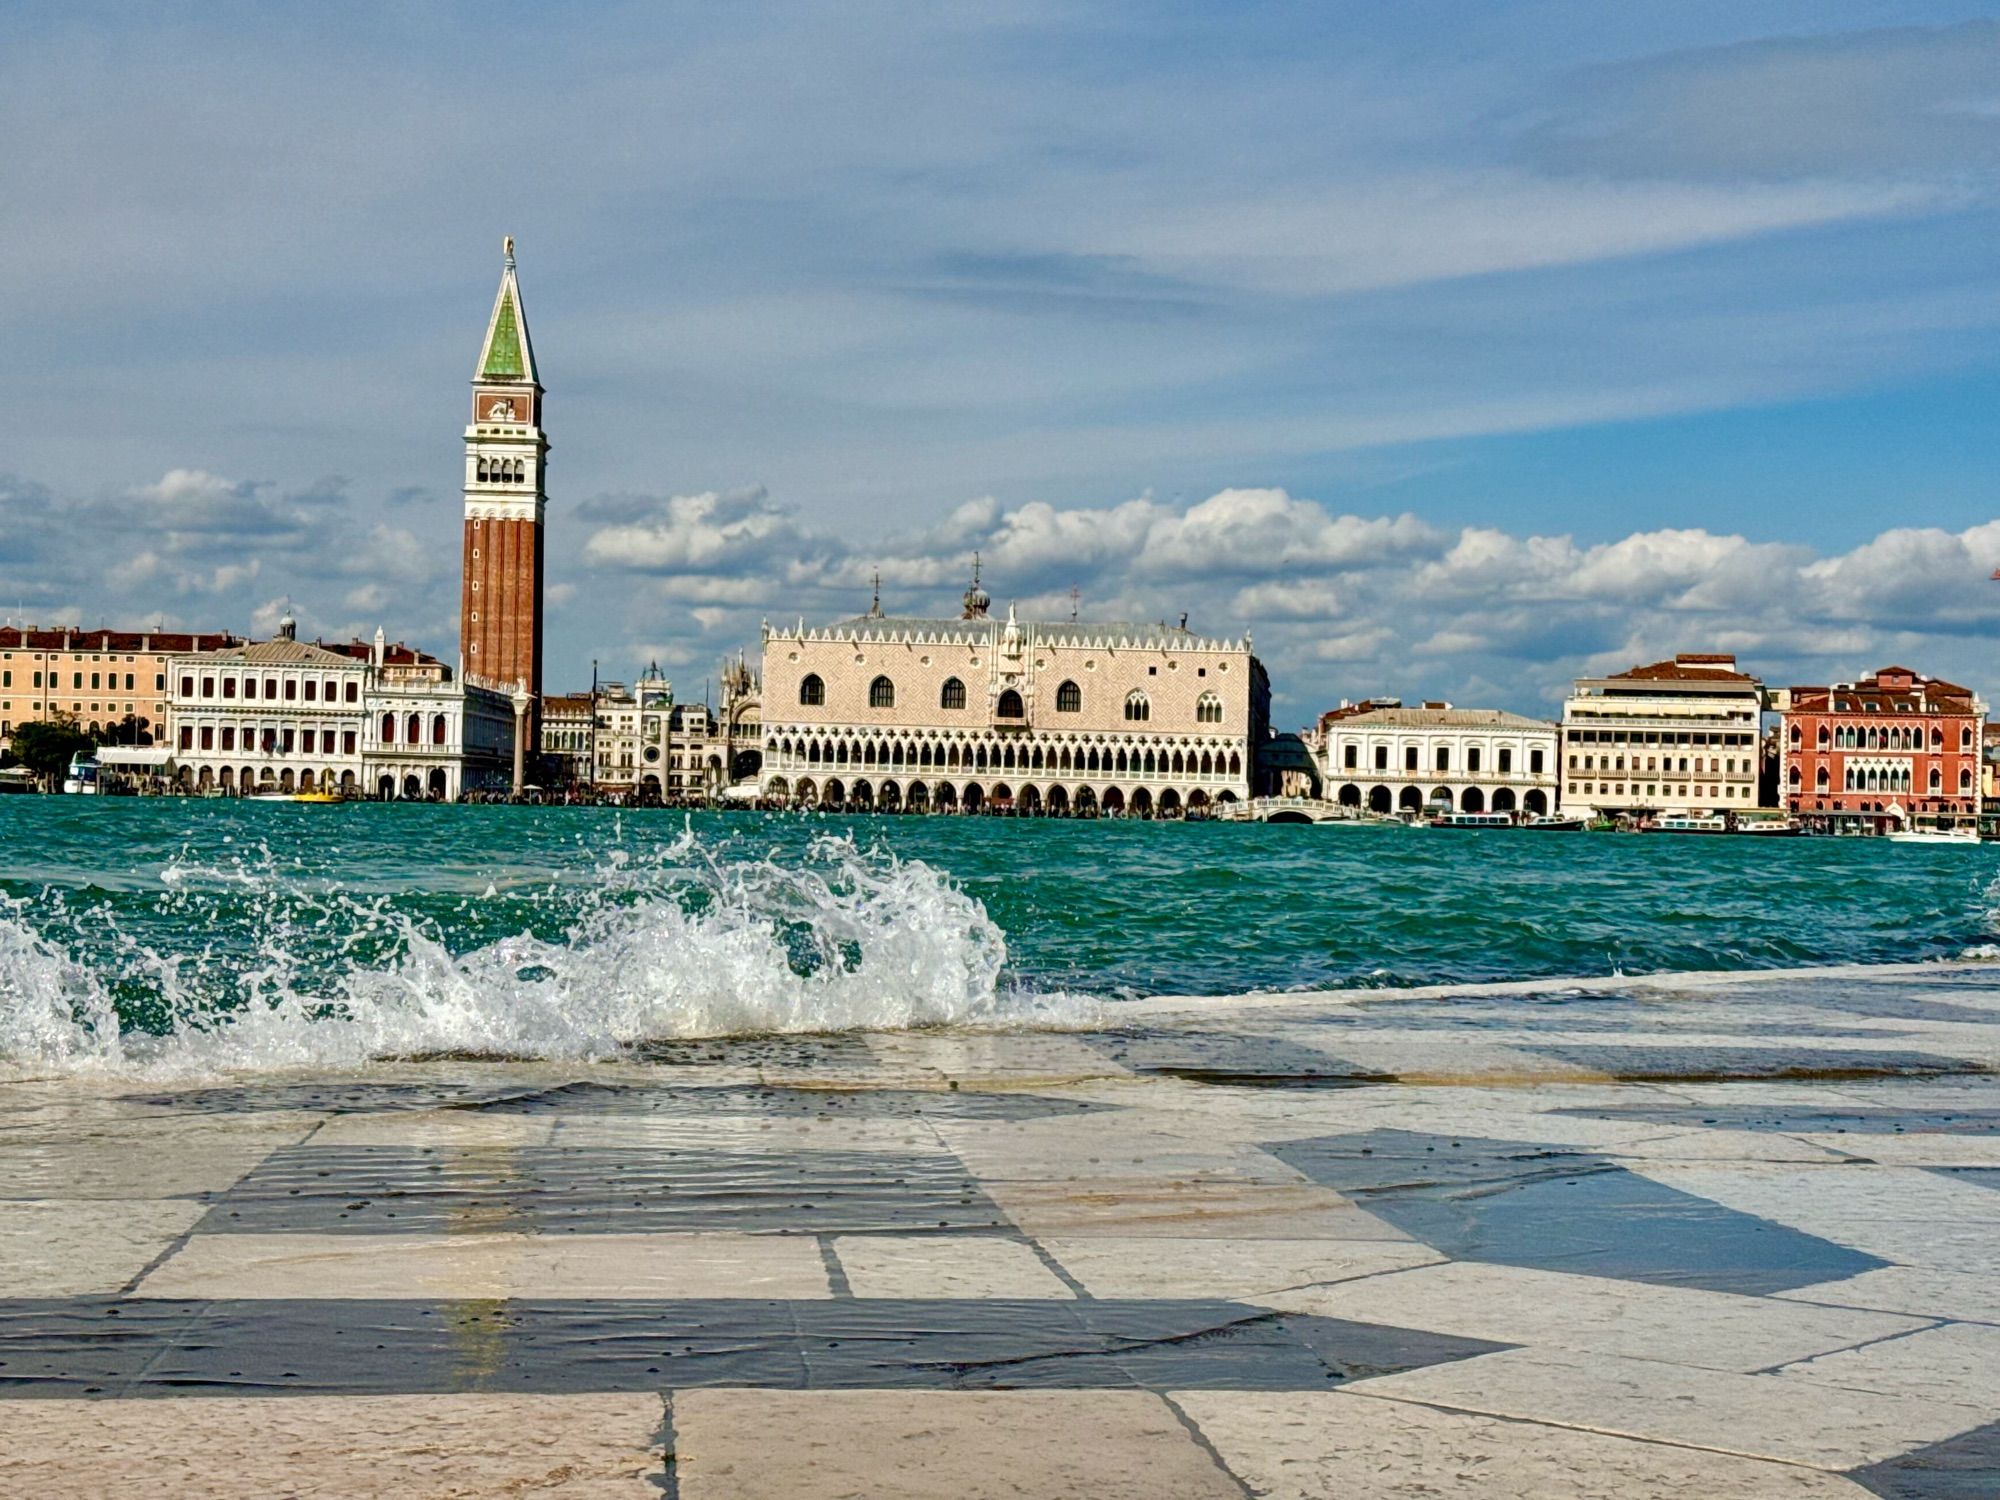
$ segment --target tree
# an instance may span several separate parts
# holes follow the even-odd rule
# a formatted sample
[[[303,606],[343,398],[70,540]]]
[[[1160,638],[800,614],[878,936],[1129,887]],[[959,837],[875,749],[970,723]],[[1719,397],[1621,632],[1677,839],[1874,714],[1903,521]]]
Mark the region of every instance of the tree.
[[[18,760],[45,783],[60,781],[74,756],[92,751],[94,742],[69,717],[60,716],[51,719],[30,721],[17,726],[12,735],[11,747]]]
[[[149,746],[153,743],[149,720],[128,712],[122,719],[106,726],[99,735],[99,743],[116,746],[133,747]]]

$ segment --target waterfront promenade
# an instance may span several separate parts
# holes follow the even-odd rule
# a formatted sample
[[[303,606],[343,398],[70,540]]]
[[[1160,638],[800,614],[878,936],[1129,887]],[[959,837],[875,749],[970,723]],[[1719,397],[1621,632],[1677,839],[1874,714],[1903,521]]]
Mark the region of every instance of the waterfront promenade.
[[[1701,1497],[1970,1497],[2000,1490],[2000,972],[1978,965],[1420,993],[1108,1006],[1117,1030],[891,1033],[673,1044],[621,1065],[410,1062],[337,1077],[278,1073],[181,1085],[82,1078],[0,1084],[0,1491],[25,1496],[508,1495],[743,1497]]]

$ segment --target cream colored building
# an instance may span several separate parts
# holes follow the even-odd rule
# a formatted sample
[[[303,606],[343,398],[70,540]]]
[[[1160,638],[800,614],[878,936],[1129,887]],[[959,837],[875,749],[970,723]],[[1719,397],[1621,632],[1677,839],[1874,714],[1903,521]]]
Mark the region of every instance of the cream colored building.
[[[1556,725],[1499,710],[1457,708],[1441,701],[1406,708],[1398,700],[1370,700],[1341,707],[1322,716],[1317,732],[1325,796],[1343,805],[1381,813],[1496,812],[1533,816],[1554,812],[1559,795]]]
[[[1741,813],[1758,807],[1761,716],[1767,696],[1759,680],[1739,670],[1733,655],[1681,655],[1603,678],[1578,680],[1563,712],[1563,805],[1582,815]]]
[[[196,633],[8,626],[0,629],[0,750],[8,746],[14,728],[29,721],[64,716],[93,736],[113,733],[130,717],[137,745],[161,743],[167,719],[168,688],[166,662],[176,654],[239,644],[239,638],[223,632]]]
[[[921,811],[1180,814],[1251,796],[1257,747],[1267,735],[1270,686],[1249,639],[1210,638],[1180,627],[1068,621],[996,620],[976,578],[957,619],[888,617],[877,610],[827,627],[764,630],[761,711],[763,727],[762,795],[810,805]]]

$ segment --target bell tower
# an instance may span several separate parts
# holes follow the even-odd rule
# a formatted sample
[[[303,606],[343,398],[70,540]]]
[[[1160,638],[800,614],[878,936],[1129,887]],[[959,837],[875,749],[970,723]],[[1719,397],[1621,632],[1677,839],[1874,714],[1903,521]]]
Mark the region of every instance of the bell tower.
[[[517,282],[513,239],[504,239],[504,270],[473,380],[471,421],[465,429],[464,520],[461,647],[465,675],[509,691],[524,686],[538,709],[541,687],[546,439],[541,426],[543,396]]]

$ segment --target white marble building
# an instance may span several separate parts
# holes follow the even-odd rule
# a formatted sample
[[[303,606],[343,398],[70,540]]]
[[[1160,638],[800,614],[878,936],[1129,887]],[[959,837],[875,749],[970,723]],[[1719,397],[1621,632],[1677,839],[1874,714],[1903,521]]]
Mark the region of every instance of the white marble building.
[[[1498,710],[1459,708],[1436,702],[1408,709],[1395,699],[1344,705],[1323,715],[1314,736],[1320,756],[1325,796],[1343,805],[1383,813],[1415,814],[1442,811],[1510,813],[1529,816],[1554,812],[1558,798],[1557,727],[1546,722]]]
[[[378,630],[374,643],[300,643],[289,619],[276,639],[168,658],[168,737],[184,790],[228,793],[318,791],[397,800],[455,800],[468,790],[506,787],[511,770],[514,718],[511,701],[499,691],[459,680],[441,661],[399,643],[391,647]]]

